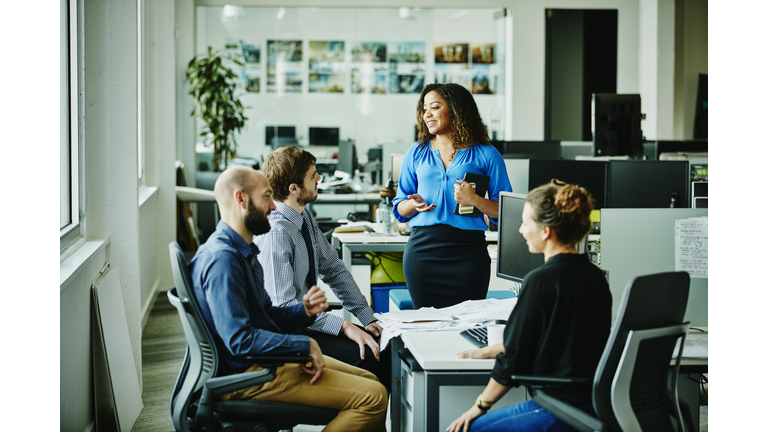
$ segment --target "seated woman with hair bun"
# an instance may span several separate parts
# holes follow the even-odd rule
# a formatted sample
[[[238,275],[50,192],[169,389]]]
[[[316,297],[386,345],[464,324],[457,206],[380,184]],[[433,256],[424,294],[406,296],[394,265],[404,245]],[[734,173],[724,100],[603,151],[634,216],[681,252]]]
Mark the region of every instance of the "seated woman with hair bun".
[[[593,207],[592,198],[584,188],[554,180],[527,193],[520,230],[531,253],[544,253],[545,264],[529,273],[523,280],[521,293],[505,327],[503,344],[457,353],[458,358],[497,358],[489,382],[473,406],[450,425],[447,430],[451,432],[466,431],[478,432],[569,431],[574,430],[531,400],[503,407],[488,413],[489,408],[511,388],[520,385],[509,377],[515,375],[535,375],[557,377],[593,377],[609,335],[611,322],[611,293],[602,271],[590,262],[586,254],[579,254],[575,246],[587,235],[591,225],[589,215]],[[549,388],[548,394],[568,402],[593,415],[591,386]]]

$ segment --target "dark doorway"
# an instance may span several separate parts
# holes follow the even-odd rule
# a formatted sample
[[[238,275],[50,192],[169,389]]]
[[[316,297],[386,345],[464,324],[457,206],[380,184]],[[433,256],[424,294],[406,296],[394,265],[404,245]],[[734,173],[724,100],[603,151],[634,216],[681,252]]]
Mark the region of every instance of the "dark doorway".
[[[545,73],[545,124],[544,139],[563,141],[592,141],[591,120],[591,102],[593,93],[616,93],[617,85],[617,54],[618,10],[546,9]]]

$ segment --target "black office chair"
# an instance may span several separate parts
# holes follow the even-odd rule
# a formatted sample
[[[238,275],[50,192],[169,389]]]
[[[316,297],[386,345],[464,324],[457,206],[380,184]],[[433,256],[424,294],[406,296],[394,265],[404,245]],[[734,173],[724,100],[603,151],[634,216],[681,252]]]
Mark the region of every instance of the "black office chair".
[[[525,376],[513,376],[533,393],[533,399],[537,404],[579,431],[652,431],[656,432],[693,430],[691,416],[687,406],[677,397],[677,378],[682,349],[689,323],[682,323],[688,300],[690,278],[687,272],[670,272],[637,277],[628,282],[614,325],[594,377],[569,379],[565,378]],[[548,385],[588,385],[592,382],[593,406],[597,414],[595,418],[546,393]],[[671,385],[672,395],[668,394],[667,384],[673,352],[679,339],[680,345],[672,373]]]
[[[215,431],[233,431],[268,432],[293,428],[296,424],[325,425],[339,415],[337,410],[297,404],[259,401],[219,401],[221,395],[271,381],[275,378],[276,368],[286,363],[297,363],[310,361],[309,356],[253,357],[248,359],[262,366],[263,370],[217,377],[218,363],[217,348],[195,297],[187,264],[181,249],[175,241],[169,245],[174,281],[177,287],[167,292],[169,300],[178,310],[187,340],[187,351],[171,399],[170,409],[175,430],[181,432],[206,430]]]

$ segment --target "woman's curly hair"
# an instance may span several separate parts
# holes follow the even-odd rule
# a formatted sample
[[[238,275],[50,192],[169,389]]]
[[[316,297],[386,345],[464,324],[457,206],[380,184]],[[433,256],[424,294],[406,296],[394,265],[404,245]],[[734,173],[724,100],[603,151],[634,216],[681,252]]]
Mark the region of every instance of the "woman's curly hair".
[[[591,228],[590,213],[594,206],[594,200],[586,189],[577,185],[569,184],[554,179],[548,184],[540,186],[528,192],[526,201],[531,206],[534,221],[541,226],[548,226],[554,230],[560,242],[566,245],[575,245],[585,237]]]
[[[454,151],[451,160],[458,149],[475,144],[488,145],[489,138],[486,126],[483,122],[476,104],[470,92],[463,86],[453,83],[433,83],[426,86],[422,91],[418,102],[416,115],[418,131],[418,145],[424,145],[436,136],[430,133],[423,119],[425,96],[432,91],[436,91],[448,104],[451,126],[453,133],[452,139],[454,146]]]

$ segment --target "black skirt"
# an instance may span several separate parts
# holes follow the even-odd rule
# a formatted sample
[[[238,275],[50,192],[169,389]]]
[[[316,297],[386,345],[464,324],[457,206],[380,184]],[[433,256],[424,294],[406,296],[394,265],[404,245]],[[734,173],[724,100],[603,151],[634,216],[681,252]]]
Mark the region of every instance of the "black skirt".
[[[490,259],[484,232],[477,230],[463,230],[447,225],[413,227],[403,258],[403,266],[407,286],[413,302],[414,308],[427,307],[437,308],[451,306],[467,300],[480,300],[486,298],[490,279]]]

